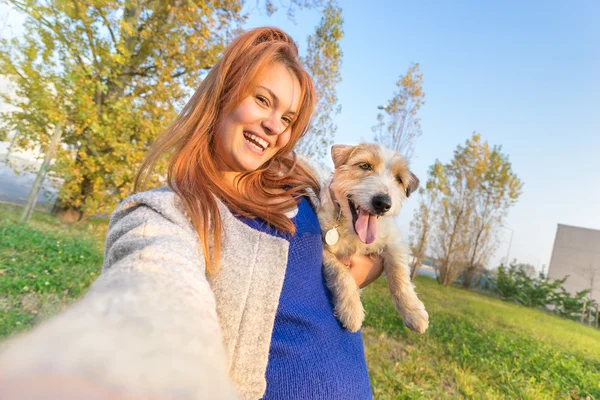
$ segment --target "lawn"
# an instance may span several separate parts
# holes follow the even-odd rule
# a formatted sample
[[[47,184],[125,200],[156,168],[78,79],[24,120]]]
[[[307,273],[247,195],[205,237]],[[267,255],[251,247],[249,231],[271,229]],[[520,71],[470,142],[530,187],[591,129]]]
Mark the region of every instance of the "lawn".
[[[29,226],[24,226],[17,222],[22,208],[0,203],[0,337],[4,337],[28,327],[56,313],[82,295],[85,290],[99,275],[103,257],[103,246],[108,220],[92,219],[73,225],[66,224],[45,213],[35,212]]]
[[[509,303],[474,292],[451,287],[445,288],[428,278],[417,278],[417,291],[430,313],[430,329],[423,335],[415,334],[404,328],[389,297],[385,280],[381,279],[362,292],[367,315],[363,331],[375,399],[442,399],[447,398],[504,399],[600,399],[600,331],[536,310]]]
[[[375,399],[433,399],[456,398],[483,399],[600,399],[600,331],[535,310],[529,309],[477,293],[454,288],[443,288],[431,279],[417,278],[417,289],[430,314],[430,328],[424,336],[406,330],[391,301],[383,278],[362,291],[367,315],[363,332]],[[0,337],[4,337],[33,325],[59,311],[80,296],[101,271],[103,242],[107,224],[107,220],[92,220],[72,225],[63,224],[46,214],[35,213],[31,224],[26,227],[17,223],[20,208],[0,204]]]

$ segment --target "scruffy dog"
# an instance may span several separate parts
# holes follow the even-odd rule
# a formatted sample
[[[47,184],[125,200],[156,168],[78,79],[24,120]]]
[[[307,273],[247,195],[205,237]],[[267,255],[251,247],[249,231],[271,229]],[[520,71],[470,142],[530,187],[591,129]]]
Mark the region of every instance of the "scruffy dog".
[[[331,152],[335,168],[331,181],[321,191],[321,205],[318,216],[326,244],[324,248],[324,276],[333,298],[335,314],[345,328],[354,332],[360,329],[365,314],[359,295],[359,290],[347,267],[340,260],[356,253],[367,255],[381,255],[383,262],[383,267],[389,283],[389,289],[406,326],[419,333],[424,333],[428,326],[428,315],[422,302],[418,299],[410,278],[408,263],[409,251],[402,242],[400,233],[393,219],[399,213],[402,203],[419,186],[419,180],[408,168],[406,160],[396,152],[379,145],[363,143],[357,146],[333,145]]]

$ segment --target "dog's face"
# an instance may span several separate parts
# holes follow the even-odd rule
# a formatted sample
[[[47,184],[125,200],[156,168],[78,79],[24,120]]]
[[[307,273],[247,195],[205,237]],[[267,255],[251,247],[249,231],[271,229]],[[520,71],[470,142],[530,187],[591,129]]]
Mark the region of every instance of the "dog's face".
[[[398,216],[403,201],[418,188],[419,181],[415,175],[409,171],[407,161],[398,153],[379,145],[363,143],[357,146],[334,145],[331,149],[335,170],[331,186],[342,209],[345,218],[359,237],[362,242],[368,244],[372,243],[377,238],[377,218],[384,216]]]

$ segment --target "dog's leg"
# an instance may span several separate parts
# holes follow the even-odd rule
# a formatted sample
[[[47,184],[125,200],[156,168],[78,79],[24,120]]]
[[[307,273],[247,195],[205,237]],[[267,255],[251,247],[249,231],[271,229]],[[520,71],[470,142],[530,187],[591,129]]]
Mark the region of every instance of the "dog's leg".
[[[388,281],[389,288],[398,310],[402,316],[405,325],[412,330],[423,334],[428,327],[429,322],[428,314],[425,309],[424,305],[418,298],[410,278],[408,263],[408,250],[401,244],[388,245],[387,251],[383,253],[384,255],[384,267]]]
[[[327,285],[331,292],[334,306],[334,314],[345,328],[353,332],[358,331],[362,325],[365,314],[363,306],[360,299],[359,289],[347,266],[342,263],[334,254],[325,249],[323,263],[324,275]]]

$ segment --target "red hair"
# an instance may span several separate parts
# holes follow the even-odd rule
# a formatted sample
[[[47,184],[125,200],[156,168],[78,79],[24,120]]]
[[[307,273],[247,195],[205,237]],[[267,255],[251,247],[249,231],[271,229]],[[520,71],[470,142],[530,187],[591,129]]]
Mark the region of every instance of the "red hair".
[[[302,65],[298,55],[298,49],[292,38],[280,29],[267,27],[250,30],[235,38],[224,51],[220,60],[216,63],[173,123],[154,142],[136,177],[135,190],[141,190],[156,164],[163,155],[171,153],[168,168],[168,184],[181,199],[198,234],[204,250],[207,272],[218,270],[221,246],[222,221],[215,196],[225,203],[233,212],[242,216],[260,218],[280,231],[295,234],[295,226],[284,212],[296,205],[296,198],[310,188],[318,194],[319,186],[316,178],[297,161],[293,149],[298,140],[306,133],[316,101],[316,95],[312,79]],[[236,107],[256,87],[261,71],[275,63],[282,63],[296,76],[301,88],[301,97],[297,115],[291,127],[290,141],[257,170],[241,174],[235,183],[236,190],[223,183],[215,158],[215,131],[221,118]],[[212,227],[213,254],[209,253],[209,227]],[[273,204],[274,192],[284,188],[286,192],[276,195],[282,200]]]

